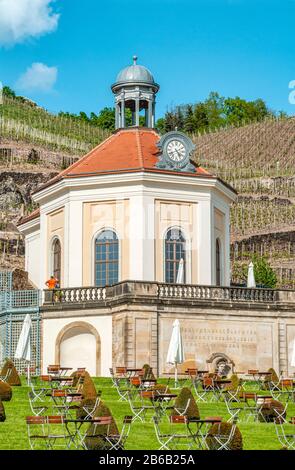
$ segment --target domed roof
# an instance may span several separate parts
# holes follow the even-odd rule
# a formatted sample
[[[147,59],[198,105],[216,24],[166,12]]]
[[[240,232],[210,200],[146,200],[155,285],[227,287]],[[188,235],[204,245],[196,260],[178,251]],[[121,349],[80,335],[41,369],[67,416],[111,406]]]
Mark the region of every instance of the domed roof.
[[[136,63],[138,57],[134,56],[133,59],[134,62],[133,65],[127,67],[120,71],[116,79],[115,85],[126,83],[142,83],[157,86],[153,77],[152,73],[145,67]]]

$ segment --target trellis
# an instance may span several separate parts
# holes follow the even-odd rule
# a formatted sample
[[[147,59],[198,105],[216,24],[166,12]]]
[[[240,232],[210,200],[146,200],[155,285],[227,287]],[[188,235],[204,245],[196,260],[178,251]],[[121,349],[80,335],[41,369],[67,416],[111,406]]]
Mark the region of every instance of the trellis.
[[[19,372],[23,373],[27,366],[26,361],[14,359],[14,355],[24,319],[27,313],[29,313],[32,321],[31,342],[31,365],[40,370],[41,350],[40,306],[41,296],[40,291],[36,290],[12,291],[12,273],[7,271],[0,271],[0,283],[1,287],[0,292],[0,363],[3,363],[6,358],[12,358]]]

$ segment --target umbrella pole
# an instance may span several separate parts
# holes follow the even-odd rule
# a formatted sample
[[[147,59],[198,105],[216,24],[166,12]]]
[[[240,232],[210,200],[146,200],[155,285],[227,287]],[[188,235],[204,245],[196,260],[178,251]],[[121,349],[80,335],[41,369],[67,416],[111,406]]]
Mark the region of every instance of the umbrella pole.
[[[176,389],[178,385],[177,372],[177,364],[175,361],[175,387]]]
[[[27,380],[29,386],[30,384],[30,362],[28,362],[27,373]]]

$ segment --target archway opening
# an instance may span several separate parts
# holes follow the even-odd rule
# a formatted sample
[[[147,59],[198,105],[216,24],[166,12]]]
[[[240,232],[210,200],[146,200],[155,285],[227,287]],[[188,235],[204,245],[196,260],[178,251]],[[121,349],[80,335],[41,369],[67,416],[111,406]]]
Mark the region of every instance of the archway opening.
[[[101,359],[100,354],[100,337],[94,328],[86,323],[82,322],[78,322],[69,325],[61,331],[57,340],[57,362],[63,367],[70,367],[74,369],[85,367],[91,376],[98,376],[100,373],[100,363]]]

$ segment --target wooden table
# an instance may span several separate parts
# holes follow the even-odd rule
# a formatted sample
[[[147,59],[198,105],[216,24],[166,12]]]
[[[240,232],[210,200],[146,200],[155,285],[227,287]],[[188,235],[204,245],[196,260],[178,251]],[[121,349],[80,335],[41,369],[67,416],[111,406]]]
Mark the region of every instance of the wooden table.
[[[177,394],[171,394],[165,393],[167,394],[155,394],[151,400],[155,408],[155,413],[156,411],[157,416],[162,417],[160,416],[166,415],[167,410],[170,409],[174,409],[174,406],[171,405],[171,401],[175,400],[177,398]]]
[[[78,419],[74,419],[70,418],[70,419],[65,418],[64,421],[68,434],[72,442],[77,450],[80,447],[85,450],[87,450],[87,447],[85,443],[85,439],[88,428],[86,430],[82,435],[81,429],[84,424],[91,425],[91,424],[98,425],[106,425],[103,423],[101,423],[101,417],[95,417],[97,418]],[[71,432],[70,428],[70,424],[74,424],[74,432]],[[105,435],[102,434],[100,437],[105,440]],[[78,440],[78,443],[75,442]]]

